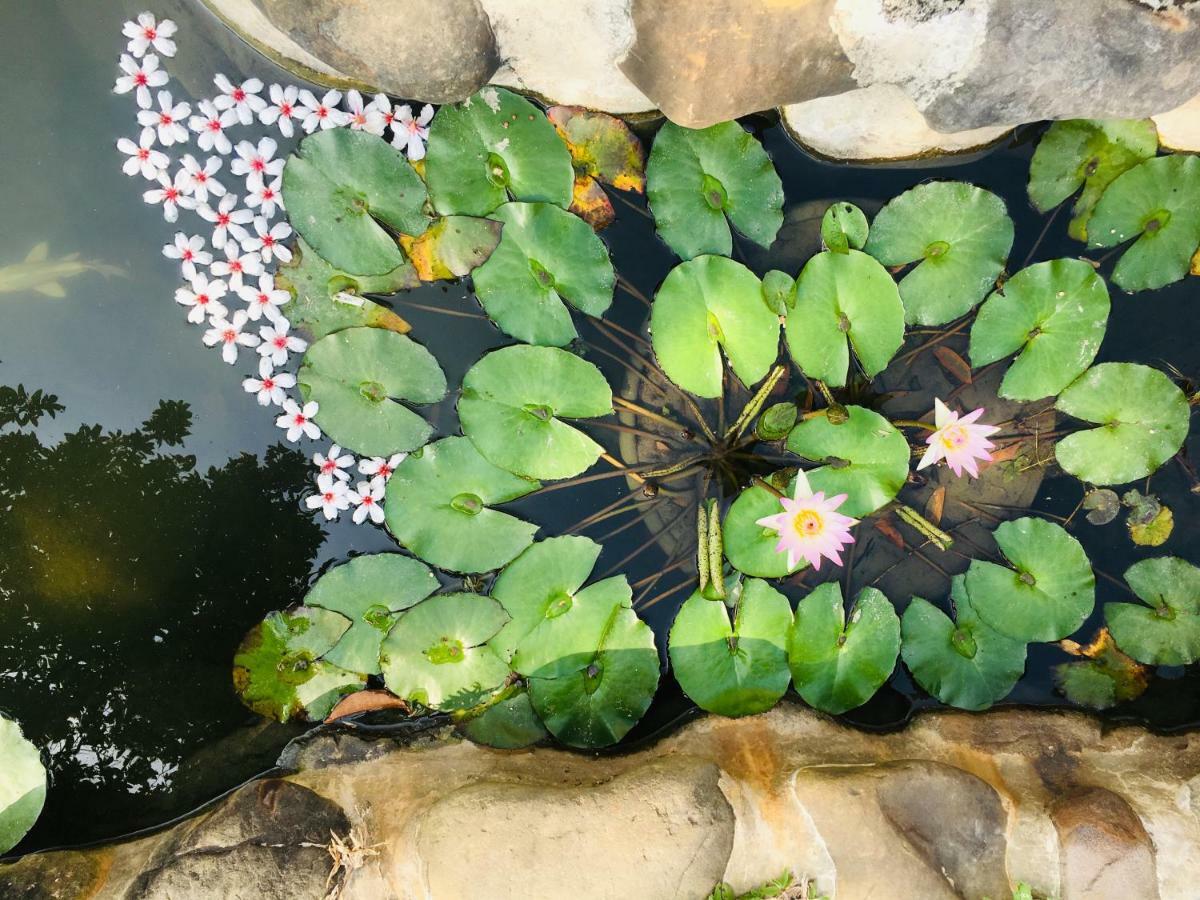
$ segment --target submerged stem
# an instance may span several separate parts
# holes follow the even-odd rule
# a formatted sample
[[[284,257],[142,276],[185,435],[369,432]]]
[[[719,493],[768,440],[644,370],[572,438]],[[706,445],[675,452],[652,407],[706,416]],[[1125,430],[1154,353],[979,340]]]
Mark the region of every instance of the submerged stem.
[[[953,545],[953,538],[946,532],[940,529],[911,507],[902,503],[898,503],[895,509],[896,513],[902,520],[918,531],[941,550],[947,550]]]
[[[725,442],[736,439],[744,432],[749,423],[761,410],[769,396],[784,374],[786,370],[784,366],[778,365],[771,369],[766,378],[754,395],[744,407],[733,424],[724,435]]]

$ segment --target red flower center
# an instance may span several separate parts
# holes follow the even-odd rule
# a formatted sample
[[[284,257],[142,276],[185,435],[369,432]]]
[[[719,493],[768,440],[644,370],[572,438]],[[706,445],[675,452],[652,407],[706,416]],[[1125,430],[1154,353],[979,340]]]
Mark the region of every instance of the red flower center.
[[[333,492],[325,492],[323,495],[324,500],[328,503],[333,502]]]
[[[280,114],[284,116],[291,117],[293,112],[293,108],[291,104],[285,102],[279,106]]]
[[[272,188],[268,187],[264,187],[261,192],[261,196],[263,200],[270,200],[275,197],[275,193]]]
[[[148,83],[147,75],[143,71],[138,71],[134,77],[135,84],[139,86],[146,86]]]
[[[234,260],[230,261],[229,266],[231,272],[235,272],[239,273],[243,271],[243,267],[239,260]]]
[[[144,37],[148,40],[152,41],[157,38],[157,33],[156,28],[152,27],[145,27],[143,30]]]
[[[235,101],[240,103],[244,101],[246,97],[246,92],[240,87],[236,87],[232,93],[232,96]]]
[[[261,382],[263,389],[269,391],[274,389],[275,383],[273,379],[268,377]]]
[[[328,114],[327,108],[323,106],[319,106],[316,111],[316,115],[320,118],[325,118]]]
[[[177,189],[173,187],[169,187],[165,189],[164,194],[165,200],[169,202],[174,202],[179,196]]]
[[[370,495],[366,495],[361,500],[362,504],[366,506],[370,506],[373,504],[374,500]]]
[[[386,478],[392,474],[392,469],[386,463],[379,468],[378,474]]]
[[[227,213],[218,213],[217,219],[219,227],[227,227],[230,223],[230,215]]]
[[[222,335],[222,339],[225,343],[230,344],[234,343],[237,337],[237,332],[232,329],[226,329]]]
[[[190,262],[194,260],[194,252],[189,248],[183,251],[182,256],[182,260]]]
[[[282,336],[277,336],[273,341],[274,346],[279,349],[284,349],[286,346],[286,338]]]
[[[265,247],[273,247],[275,243],[275,239],[271,235],[267,234],[262,237],[262,242]]]
[[[166,112],[160,113],[160,124],[164,125],[168,125],[173,124],[173,119],[171,115]]]
[[[195,301],[197,305],[202,306],[206,306],[210,301],[210,297],[206,294],[202,293],[196,295]]]
[[[250,166],[254,171],[262,172],[265,168],[265,164],[261,157],[256,157],[251,161]]]
[[[145,148],[140,148],[137,152],[137,158],[143,161],[148,160],[150,151]]]
[[[212,132],[217,132],[222,130],[222,127],[218,119],[210,119],[206,124],[207,129]]]
[[[301,413],[297,413],[293,418],[293,423],[298,426],[306,424],[307,420],[305,416]]]

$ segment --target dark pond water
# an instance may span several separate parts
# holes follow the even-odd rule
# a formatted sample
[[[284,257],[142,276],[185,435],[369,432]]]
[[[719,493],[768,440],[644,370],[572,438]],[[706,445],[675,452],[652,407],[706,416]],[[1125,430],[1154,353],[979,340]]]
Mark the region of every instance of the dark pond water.
[[[269,767],[283,744],[301,729],[264,723],[241,707],[230,687],[231,656],[243,633],[268,611],[296,602],[319,571],[351,554],[395,548],[383,530],[318,522],[300,503],[312,473],[304,454],[279,444],[280,431],[241,389],[242,367],[227,367],[186,328],[173,298],[178,269],[158,251],[175,230],[140,200],[141,186],[121,174],[115,139],[134,134],[130,98],[111,95],[121,22],[139,9],[118,1],[21,3],[0,1],[0,55],[7,78],[6,122],[0,138],[6,201],[0,208],[0,273],[45,240],[53,259],[73,253],[120,268],[122,276],[86,273],[64,282],[68,296],[56,299],[28,290],[0,293],[0,704],[45,752],[53,781],[43,816],[20,850],[99,839],[167,821]],[[776,266],[794,273],[815,247],[816,220],[832,199],[852,199],[871,213],[889,198],[928,178],[972,180],[1004,197],[1017,229],[1010,265],[1080,253],[1060,219],[1035,248],[1046,219],[1030,208],[1023,191],[1037,127],[976,159],[932,168],[832,166],[802,153],[769,116],[747,119],[773,157],[787,191],[788,225],[771,254],[741,246],[738,254],[759,273]],[[543,535],[562,533],[604,509],[615,513],[580,529],[606,544],[596,574],[625,570],[661,648],[691,573],[679,556],[689,538],[670,499],[689,485],[674,485],[651,503],[621,477],[523,499],[515,510],[543,526]],[[1193,279],[1149,295],[1117,295],[1099,360],[1138,360],[1200,378],[1200,281]],[[468,283],[412,291],[395,302],[442,364],[452,387],[483,351],[507,342],[479,314]],[[634,291],[620,290],[609,319],[634,335],[644,335],[645,306],[632,292],[650,296],[677,259],[655,237],[641,197],[618,201],[618,223],[603,233],[620,274]],[[1166,546],[1150,552],[1133,546],[1120,525],[1072,527],[1099,571],[1117,578],[1136,559],[1168,553],[1200,561],[1199,503],[1179,465],[1167,464],[1147,486],[1175,511],[1177,526]],[[213,71],[294,82],[244,49],[204,14],[171,11],[181,26],[180,53],[170,68],[188,101],[208,95]],[[1103,715],[1173,730],[1200,723],[1200,676],[1192,669],[1161,669],[1142,698]],[[602,367],[620,394],[638,397],[645,384],[640,338],[586,322],[580,351]],[[915,689],[901,665],[887,686],[846,720],[870,728],[898,728],[918,709],[937,705]],[[1054,645],[1033,645],[1027,671],[1007,703],[1058,704],[1049,669],[1068,657]],[[634,743],[690,713],[691,706],[668,675],[650,712],[626,742]],[[1036,509],[1066,517],[1081,499],[1079,482],[1050,472],[1036,489]],[[639,453],[629,433],[597,426],[592,434],[626,461]],[[1128,597],[1118,582],[1099,578],[1096,613],[1079,634],[1087,638],[1099,627],[1101,603]],[[442,434],[456,430],[452,399],[432,417]],[[40,389],[58,404],[38,409],[27,397]],[[705,408],[713,420],[736,413],[736,396],[728,409]],[[857,564],[845,576],[855,590],[863,584]],[[785,588],[798,597],[813,583]]]

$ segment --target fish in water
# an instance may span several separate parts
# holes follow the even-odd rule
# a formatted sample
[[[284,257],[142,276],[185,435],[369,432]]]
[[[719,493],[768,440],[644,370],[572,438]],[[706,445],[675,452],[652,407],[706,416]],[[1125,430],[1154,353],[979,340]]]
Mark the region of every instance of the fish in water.
[[[0,267],[0,294],[14,292],[35,291],[49,297],[61,298],[67,294],[61,281],[91,271],[110,276],[127,274],[123,269],[103,262],[80,259],[77,253],[68,255],[59,259],[49,259],[48,243],[43,242],[34,246],[23,261]]]

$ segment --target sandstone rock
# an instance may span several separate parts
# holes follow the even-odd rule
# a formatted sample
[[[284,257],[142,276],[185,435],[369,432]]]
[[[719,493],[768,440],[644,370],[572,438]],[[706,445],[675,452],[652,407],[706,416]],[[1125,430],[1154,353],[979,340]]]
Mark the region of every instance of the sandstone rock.
[[[1063,853],[1063,900],[1118,900],[1136,896],[1141,900],[1158,900],[1154,847],[1143,825],[1126,801],[1113,792],[1098,788],[1089,788],[1062,798],[1052,807],[1051,814],[1060,836]]]
[[[1153,116],[1158,132],[1160,144],[1164,147],[1175,151],[1200,152],[1200,93],[1179,107],[1157,115]]]

